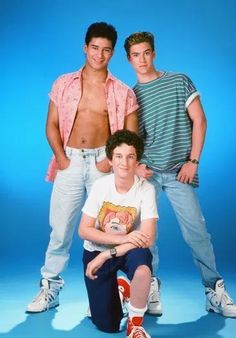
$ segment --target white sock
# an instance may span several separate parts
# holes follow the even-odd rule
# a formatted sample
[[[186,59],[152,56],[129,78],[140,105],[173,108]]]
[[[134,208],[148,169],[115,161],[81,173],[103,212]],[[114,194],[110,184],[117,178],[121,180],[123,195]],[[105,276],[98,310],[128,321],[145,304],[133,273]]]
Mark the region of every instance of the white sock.
[[[131,305],[131,303],[129,303],[127,307],[128,307],[129,318],[132,319],[134,317],[143,317],[147,309],[147,305],[143,308],[137,308]]]

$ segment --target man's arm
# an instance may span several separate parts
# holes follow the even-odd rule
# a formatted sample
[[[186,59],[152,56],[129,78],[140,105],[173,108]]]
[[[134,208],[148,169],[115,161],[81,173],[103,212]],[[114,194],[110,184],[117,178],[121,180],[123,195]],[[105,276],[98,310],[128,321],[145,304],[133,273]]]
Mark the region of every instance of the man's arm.
[[[132,131],[138,134],[138,122],[137,111],[131,113],[125,117],[124,128],[125,129]]]
[[[129,242],[115,246],[116,250],[116,256],[119,257],[124,255],[129,251],[137,247],[141,247],[145,248],[152,246],[155,240],[156,228],[156,224],[157,218],[154,218],[141,221],[140,232],[146,236],[146,239],[145,244],[141,239],[137,241],[135,246],[134,242]],[[105,250],[98,255],[87,265],[86,272],[86,276],[91,279],[96,279],[97,277],[96,273],[99,268],[109,259],[111,258],[110,250]],[[137,231],[134,231],[129,234],[135,233]],[[117,235],[113,236],[117,237]]]
[[[188,108],[188,112],[189,116],[193,123],[192,132],[192,146],[190,155],[190,159],[195,159],[199,161],[200,157],[203,147],[205,138],[207,123],[206,119],[201,103],[200,98],[196,97],[190,104]],[[198,167],[197,163],[187,162],[182,167],[177,177],[178,180],[183,183],[192,183],[195,176],[197,172]]]
[[[59,121],[58,114],[56,106],[52,100],[50,100],[49,104],[47,120],[46,125],[46,133],[48,141],[52,149],[56,159],[59,169],[63,170],[63,169],[67,168],[70,162],[70,161],[66,156],[64,151],[63,144],[60,133],[59,128]]]
[[[87,240],[101,244],[108,245],[118,245],[126,243],[131,243],[138,247],[142,247],[147,246],[148,240],[149,242],[148,234],[140,230],[133,231],[128,234],[120,234],[122,235],[107,233],[95,228],[96,219],[84,213],[83,212],[79,226],[78,233],[82,239]]]

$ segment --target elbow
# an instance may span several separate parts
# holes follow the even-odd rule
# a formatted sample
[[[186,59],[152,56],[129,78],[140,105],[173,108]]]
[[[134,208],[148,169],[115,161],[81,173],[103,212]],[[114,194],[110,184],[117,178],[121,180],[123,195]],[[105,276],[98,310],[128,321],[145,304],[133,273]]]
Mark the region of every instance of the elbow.
[[[205,116],[202,118],[202,122],[201,122],[203,130],[206,132],[207,126],[207,120]]]
[[[150,248],[155,244],[156,238],[154,235],[153,237],[148,240],[147,247]]]
[[[81,239],[85,239],[85,235],[83,229],[82,230],[80,226],[78,229],[78,235]]]

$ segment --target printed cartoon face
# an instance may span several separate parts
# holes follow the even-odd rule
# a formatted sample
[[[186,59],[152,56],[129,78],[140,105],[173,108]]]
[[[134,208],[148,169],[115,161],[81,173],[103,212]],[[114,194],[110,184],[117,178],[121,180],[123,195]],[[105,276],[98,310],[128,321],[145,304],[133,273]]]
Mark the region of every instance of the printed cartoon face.
[[[103,222],[104,230],[105,232],[110,233],[120,233],[127,234],[130,230],[132,226],[133,221],[131,215],[126,211],[123,211],[119,212],[111,212],[107,214]]]
[[[100,229],[105,232],[108,233],[126,234],[130,232],[132,229],[134,221],[136,217],[136,208],[130,207],[117,206],[113,204],[105,201],[101,209],[98,217],[99,221]]]

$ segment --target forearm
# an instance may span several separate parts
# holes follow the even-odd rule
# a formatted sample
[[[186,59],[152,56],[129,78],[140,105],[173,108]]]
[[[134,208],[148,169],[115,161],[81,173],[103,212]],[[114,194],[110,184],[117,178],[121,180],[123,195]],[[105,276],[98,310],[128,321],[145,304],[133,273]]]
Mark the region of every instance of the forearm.
[[[192,138],[192,146],[190,156],[191,159],[195,159],[199,160],[203,147],[205,138],[207,123],[206,124],[206,120],[203,116],[203,118],[193,123]]]
[[[84,227],[83,228],[79,227],[79,235],[82,239],[94,242],[105,245],[117,245],[121,244],[124,239],[125,239],[124,235],[111,234],[107,233],[95,228],[89,227],[88,228]]]
[[[66,156],[64,150],[63,144],[59,130],[57,126],[52,124],[51,125],[47,125],[46,130],[47,139],[52,150],[58,163],[59,163],[66,158]]]
[[[120,257],[124,255],[128,252],[137,247],[134,244],[130,243],[126,243],[124,244],[123,244],[115,246],[116,250],[116,257]],[[111,258],[110,250],[106,250],[101,253],[101,254],[104,258],[104,260],[107,260]]]

